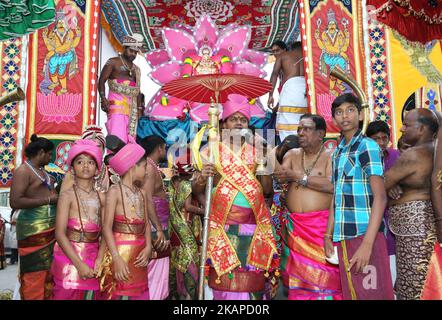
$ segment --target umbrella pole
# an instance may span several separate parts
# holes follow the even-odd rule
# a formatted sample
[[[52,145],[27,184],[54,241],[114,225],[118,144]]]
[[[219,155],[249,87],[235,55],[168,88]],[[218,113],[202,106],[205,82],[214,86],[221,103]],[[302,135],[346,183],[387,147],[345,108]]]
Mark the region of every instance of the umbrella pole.
[[[203,222],[202,243],[199,278],[198,300],[204,300],[204,292],[205,268],[207,253],[207,246],[209,229],[210,211],[212,196],[213,180],[213,176],[209,176],[207,182],[205,192],[205,196],[206,202]],[[214,154],[214,147],[219,146],[216,143],[218,139],[217,131],[219,118],[218,101],[218,92],[215,93],[216,100],[216,104],[212,103],[208,111],[209,117],[209,163],[215,163]],[[213,127],[216,130],[212,130]]]

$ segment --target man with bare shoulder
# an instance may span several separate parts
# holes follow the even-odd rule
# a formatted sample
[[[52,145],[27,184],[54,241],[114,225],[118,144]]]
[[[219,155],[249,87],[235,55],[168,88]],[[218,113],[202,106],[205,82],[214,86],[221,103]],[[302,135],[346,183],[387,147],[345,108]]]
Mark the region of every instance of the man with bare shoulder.
[[[142,108],[142,100],[140,92],[140,81],[141,73],[140,68],[133,63],[143,43],[143,37],[137,33],[132,36],[127,35],[123,37],[123,42],[124,52],[117,57],[112,58],[107,61],[101,72],[98,84],[98,88],[101,101],[101,109],[107,113],[108,118],[106,124],[108,135],[114,135],[121,139],[124,143],[128,143],[128,135],[135,137],[136,133],[136,126],[138,118],[139,108]],[[109,88],[109,93],[106,99],[105,90],[105,83],[108,82]]]
[[[284,158],[282,167],[274,173],[278,180],[289,182],[287,205],[289,212],[286,223],[282,230],[283,246],[281,258],[281,266],[284,285],[289,288],[289,300],[310,299],[322,299],[326,298],[341,299],[339,268],[327,262],[324,249],[324,240],[333,192],[333,187],[330,181],[332,173],[331,157],[332,151],[325,148],[323,142],[326,132],[326,122],[320,115],[304,114],[300,119],[298,130],[300,148],[290,150]]]
[[[149,263],[148,267],[149,285],[149,294],[151,300],[163,300],[167,298],[169,294],[169,274],[170,252],[170,244],[168,232],[169,208],[169,202],[163,182],[163,176],[158,164],[166,160],[166,143],[160,136],[152,135],[139,140],[139,144],[145,149],[147,157],[146,174],[146,178],[143,188],[146,194],[146,200],[148,209],[149,217],[156,231],[152,233],[152,259]]]
[[[33,134],[30,142],[25,149],[26,161],[15,170],[10,193],[10,204],[13,210],[19,210],[16,225],[20,267],[21,300],[40,300],[49,299],[52,293],[49,289],[50,279],[49,274],[52,261],[55,238],[55,219],[58,196],[50,176],[43,167],[50,162],[54,145],[51,141]]]
[[[300,116],[308,111],[306,95],[306,81],[304,75],[304,69],[302,49],[302,44],[298,42],[293,45],[292,50],[282,53],[276,61],[270,80],[272,84],[273,88],[269,95],[268,105],[272,108],[274,104],[273,93],[276,87],[278,77],[282,72],[282,89],[280,93],[279,102],[277,112],[276,128],[282,141],[287,136],[295,133],[300,120]]]
[[[433,167],[434,139],[439,127],[437,119],[433,112],[427,109],[415,109],[406,114],[401,130],[404,142],[409,143],[412,147],[403,152],[395,164],[385,175],[385,186],[388,191],[398,185],[402,190],[402,194],[390,200],[390,215],[389,226],[396,238],[396,263],[397,269],[396,292],[398,300],[420,299],[425,281],[430,259],[436,238],[436,227],[435,218],[431,201],[431,178]]]
[[[434,166],[433,165],[432,179],[431,198],[433,207],[435,214],[437,234],[438,243],[442,245],[442,115],[439,111],[435,114],[438,116],[439,124],[439,128],[437,136],[437,141],[435,149]]]

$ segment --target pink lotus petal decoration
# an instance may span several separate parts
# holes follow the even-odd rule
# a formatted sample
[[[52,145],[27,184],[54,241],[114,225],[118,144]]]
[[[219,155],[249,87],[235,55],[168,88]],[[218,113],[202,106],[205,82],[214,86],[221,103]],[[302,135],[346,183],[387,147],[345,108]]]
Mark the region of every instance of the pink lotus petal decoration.
[[[201,15],[197,20],[194,27],[185,25],[174,28],[164,28],[162,31],[164,43],[166,48],[149,52],[145,57],[153,69],[149,75],[158,84],[162,85],[181,77],[185,74],[192,75],[193,65],[199,60],[199,51],[203,45],[208,46],[212,52],[212,59],[220,65],[223,57],[229,58],[230,62],[221,64],[220,73],[234,73],[262,77],[266,76],[263,68],[267,61],[267,54],[248,49],[252,27],[245,25],[241,26],[235,23],[219,28],[209,16]],[[184,108],[190,108],[189,114],[194,121],[207,121],[207,112],[209,105],[201,103],[192,103],[169,96],[160,89],[147,105],[146,113],[151,119],[160,120],[175,119],[182,116]],[[258,99],[253,107],[252,115],[260,117],[266,114],[261,103]],[[192,64],[183,64],[186,58],[192,59]],[[161,104],[166,101],[167,105]]]
[[[163,37],[165,41],[165,46],[171,60],[175,60],[182,63],[185,57],[189,51],[197,51],[197,47],[192,35],[186,32],[179,30],[167,28],[163,28]]]
[[[215,46],[216,51],[223,52],[228,52],[233,59],[231,60],[235,61],[240,58],[243,52],[247,47],[250,40],[251,33],[250,32],[250,28],[246,26],[242,26],[232,30],[225,33],[219,38],[217,43]]]
[[[145,57],[151,68],[157,67],[158,66],[169,61],[170,59],[168,54],[166,50],[162,49],[158,49],[160,50],[154,50],[147,53],[146,53]]]
[[[203,15],[197,22],[195,28],[195,40],[199,47],[204,44],[209,44],[213,46],[217,40],[219,35],[218,31],[211,18],[207,15]]]
[[[253,50],[250,49],[246,49],[242,55],[242,58],[254,64],[260,68],[263,68],[267,63],[268,56],[266,53]]]
[[[82,94],[74,94],[70,93],[62,95],[57,95],[52,93],[48,95],[37,93],[37,107],[38,111],[43,117],[43,121],[48,122],[54,122],[59,124],[63,122],[75,122],[75,116],[79,114],[82,109]]]
[[[264,70],[255,65],[250,62],[246,61],[242,61],[235,64],[234,63],[233,69],[233,73],[238,74],[242,74],[251,75],[259,77],[265,77],[266,73]]]
[[[183,111],[187,104],[187,101],[168,96],[167,94],[160,90],[151,100],[148,105],[147,113],[152,120],[157,120],[161,121],[166,120],[172,120],[182,115]],[[167,106],[163,106],[161,102],[161,97],[166,97],[168,101]]]
[[[179,62],[175,61],[171,61],[160,65],[156,68],[150,72],[149,76],[159,85],[163,85],[170,81],[180,78],[181,74],[181,66]]]

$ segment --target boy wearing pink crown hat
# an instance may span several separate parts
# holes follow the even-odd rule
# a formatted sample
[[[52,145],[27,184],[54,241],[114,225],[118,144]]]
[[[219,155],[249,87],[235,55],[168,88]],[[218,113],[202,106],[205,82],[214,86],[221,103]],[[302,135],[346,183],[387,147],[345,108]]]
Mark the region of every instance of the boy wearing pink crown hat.
[[[109,135],[115,135],[120,138],[123,142],[128,143],[128,135],[135,137],[139,108],[144,108],[141,104],[140,83],[140,68],[133,63],[143,44],[143,36],[139,34],[125,35],[122,42],[125,51],[117,57],[112,58],[107,61],[101,72],[98,84],[98,88],[101,101],[101,109],[107,113],[108,117],[106,124],[106,128]],[[105,83],[108,81],[109,93],[106,99],[105,91]]]
[[[56,236],[57,242],[54,247],[54,257],[51,270],[55,285],[53,291],[53,300],[95,300],[99,291],[99,283],[96,277],[98,268],[103,257],[105,246],[104,241],[100,241],[101,231],[101,209],[104,204],[104,195],[94,190],[94,178],[100,170],[102,165],[102,150],[93,140],[77,140],[72,146],[69,152],[67,163],[72,170],[73,184],[60,194],[57,208],[56,223]]]
[[[106,142],[105,137],[100,126],[90,125],[85,128],[82,134],[81,139],[93,141],[100,149],[103,155],[106,146]],[[94,177],[94,189],[99,192],[103,193],[107,192],[110,183],[108,169],[107,171],[107,166],[103,164],[103,159],[100,159],[101,163],[99,173]],[[68,171],[65,175],[63,182],[61,186],[61,193],[71,187],[73,183],[73,179],[72,172]]]
[[[121,177],[120,182],[111,186],[106,196],[106,202],[103,226],[103,232],[108,250],[105,256],[100,272],[102,287],[110,299],[133,300],[149,300],[147,264],[151,255],[151,230],[146,207],[145,196],[139,188],[143,183],[146,175],[146,158],[144,148],[133,142],[127,144],[113,156],[109,162],[109,166]]]
[[[278,266],[276,245],[270,222],[270,215],[265,202],[265,197],[273,193],[272,180],[269,175],[257,175],[257,165],[262,163],[257,155],[258,151],[251,143],[246,142],[248,126],[251,115],[250,110],[250,105],[246,97],[232,93],[223,105],[223,111],[221,125],[223,139],[215,147],[215,164],[206,163],[199,167],[201,171],[197,174],[192,186],[194,194],[204,194],[206,184],[209,176],[214,176],[214,189],[210,206],[210,217],[207,259],[209,267],[209,285],[212,289],[215,300],[232,299],[236,300],[265,299],[265,284],[270,272]],[[208,158],[208,147],[200,151],[203,162]]]

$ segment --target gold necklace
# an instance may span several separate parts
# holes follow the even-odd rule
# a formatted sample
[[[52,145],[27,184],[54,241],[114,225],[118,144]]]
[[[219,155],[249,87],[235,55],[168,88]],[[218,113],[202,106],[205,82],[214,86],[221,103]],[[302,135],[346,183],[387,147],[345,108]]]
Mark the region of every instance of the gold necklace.
[[[96,198],[94,199],[89,198],[85,199],[81,197],[79,198],[80,202],[81,208],[87,220],[92,221],[97,224],[99,224],[100,220],[101,213],[100,212],[100,200],[98,194],[96,194]],[[89,208],[90,207],[95,208],[96,210],[95,214],[90,214],[90,212],[85,208]],[[84,192],[83,188],[78,190],[80,190]]]
[[[138,210],[137,209],[137,204],[139,204],[141,200],[139,195],[140,191],[137,187],[134,192],[130,187],[124,184],[122,184],[122,185],[130,190],[132,194],[130,196],[127,191],[128,190],[125,190],[126,198],[130,203],[131,206],[130,209],[132,216],[135,215],[140,216],[138,217],[144,218],[144,214]]]
[[[132,72],[134,68],[134,64],[133,63],[132,68],[129,68],[124,61],[122,54],[119,54],[120,58],[121,61],[125,69],[129,72],[129,76],[132,77]]]
[[[80,242],[83,242],[85,237],[89,239],[90,240],[85,234],[82,216],[81,213],[82,210],[84,214],[87,219],[94,222],[98,225],[100,225],[101,217],[101,206],[100,199],[97,191],[97,193],[96,193],[98,201],[98,204],[97,213],[95,217],[96,219],[95,220],[90,217],[87,211],[83,202],[84,201],[79,198],[77,191],[78,186],[74,184],[73,188],[76,199],[78,210],[81,229],[80,232]],[[99,239],[97,238],[101,235],[98,234],[96,238],[92,240],[94,240]]]
[[[323,144],[317,154],[315,159],[312,165],[309,169],[305,169],[305,152],[303,148],[302,159],[302,168],[304,172],[307,176],[309,176],[314,168],[323,150],[324,146]]]
[[[93,187],[88,191],[85,189],[81,187],[76,183],[76,185],[75,183],[76,187],[89,195],[90,195],[91,192],[95,190],[94,189]]]

